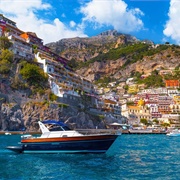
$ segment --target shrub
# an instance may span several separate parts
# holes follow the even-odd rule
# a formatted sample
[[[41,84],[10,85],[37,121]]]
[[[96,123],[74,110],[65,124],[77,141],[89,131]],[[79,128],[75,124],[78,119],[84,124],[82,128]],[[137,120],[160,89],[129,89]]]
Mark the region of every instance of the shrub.
[[[23,65],[22,70],[21,68],[20,73],[25,80],[30,84],[28,85],[32,85],[36,87],[44,87],[44,85],[48,82],[48,78],[47,74],[44,73],[43,69],[42,69],[38,66],[34,64],[26,63],[22,63]]]
[[[54,101],[56,101],[58,98],[59,97],[54,94],[50,92],[49,95],[49,100]]]
[[[8,74],[10,71],[10,62],[7,60],[1,60],[0,63],[0,74]]]

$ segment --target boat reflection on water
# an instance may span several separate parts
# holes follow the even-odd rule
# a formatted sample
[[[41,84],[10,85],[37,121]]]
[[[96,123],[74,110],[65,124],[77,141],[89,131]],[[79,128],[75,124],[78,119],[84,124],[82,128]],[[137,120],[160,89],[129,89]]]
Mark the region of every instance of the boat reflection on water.
[[[36,137],[31,135],[25,135],[21,136],[21,141],[19,146],[8,146],[7,149],[11,150],[18,153],[105,153],[111,146],[121,133],[117,131],[107,132],[109,133],[89,134],[79,133],[79,132],[75,130],[71,130],[62,122],[54,120],[46,120],[48,121],[38,122],[42,133],[40,137]],[[48,127],[45,126],[45,124],[48,124]]]

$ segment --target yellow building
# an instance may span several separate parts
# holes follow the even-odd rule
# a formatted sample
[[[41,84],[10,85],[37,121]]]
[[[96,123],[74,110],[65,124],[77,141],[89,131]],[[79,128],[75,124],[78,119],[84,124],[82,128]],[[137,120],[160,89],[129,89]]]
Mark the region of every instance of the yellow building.
[[[176,104],[180,104],[180,95],[177,95],[173,97],[174,100]]]
[[[135,84],[131,85],[130,85],[128,89],[128,93],[130,94],[137,93],[139,90],[137,85]]]
[[[141,119],[143,119],[150,120],[151,118],[151,114],[149,109],[145,106],[128,106],[128,110],[129,118],[128,123],[130,124],[134,124],[132,125],[137,124],[139,124]]]

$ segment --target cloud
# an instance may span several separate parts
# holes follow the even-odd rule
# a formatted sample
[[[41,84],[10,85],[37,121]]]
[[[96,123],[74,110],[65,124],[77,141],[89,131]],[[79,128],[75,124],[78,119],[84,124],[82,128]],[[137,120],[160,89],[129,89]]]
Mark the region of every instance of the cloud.
[[[74,21],[70,21],[70,27],[73,27],[71,28],[75,27],[76,23]]]
[[[77,14],[79,18],[83,17],[76,22],[75,16],[67,22],[61,22],[67,20],[68,18],[64,12],[60,12],[57,8],[46,2],[53,2],[55,1],[35,0],[0,0],[0,13],[1,13],[8,18],[11,19],[17,23],[17,27],[23,31],[31,31],[36,33],[38,37],[42,38],[45,44],[50,42],[54,42],[59,40],[63,38],[80,37],[88,37],[84,32],[85,30],[89,31],[91,27],[95,28],[108,27],[112,27],[117,30],[121,32],[127,33],[139,30],[143,28],[143,23],[140,17],[144,15],[141,10],[137,8],[132,9],[128,9],[127,4],[122,0],[101,0],[81,1],[79,9],[80,14]],[[59,18],[53,17],[56,12],[54,13],[55,10],[61,14]],[[77,9],[74,9],[75,13],[77,12]],[[71,9],[71,10],[73,14],[73,9]]]
[[[51,5],[46,3],[42,3],[42,1],[40,0],[1,0],[0,9],[3,12],[11,14],[16,16],[17,15],[23,14],[24,15],[28,15],[30,12],[38,10],[45,10],[51,8]]]
[[[44,43],[54,42],[60,39],[64,38],[82,36],[87,36],[82,32],[84,31],[77,26],[72,28],[76,30],[72,30],[64,24],[57,18],[56,18],[50,22],[49,20],[43,19],[43,15],[51,13],[51,12],[53,8],[50,4],[42,2],[44,1],[42,0],[0,0],[0,13],[16,22],[18,28],[24,31],[30,31],[35,32],[38,36],[44,40]],[[39,13],[44,13],[41,17]],[[75,23],[70,23],[75,26]]]
[[[163,32],[165,36],[169,37],[173,40],[178,44],[180,44],[180,20],[179,15],[180,9],[180,5],[179,1],[175,0],[171,0],[170,4],[169,13],[168,12],[169,19],[166,23],[165,28]]]
[[[130,32],[137,31],[143,28],[143,23],[140,17],[144,15],[142,11],[140,9],[136,8],[132,9],[128,9],[127,5],[124,1],[120,0],[109,0],[111,1],[105,0],[101,1],[97,0],[91,0],[93,1],[87,3],[83,6],[80,8],[80,12],[84,14],[83,23],[89,22],[94,24],[94,28],[97,28],[105,26],[111,26],[115,29],[121,32],[129,33]]]

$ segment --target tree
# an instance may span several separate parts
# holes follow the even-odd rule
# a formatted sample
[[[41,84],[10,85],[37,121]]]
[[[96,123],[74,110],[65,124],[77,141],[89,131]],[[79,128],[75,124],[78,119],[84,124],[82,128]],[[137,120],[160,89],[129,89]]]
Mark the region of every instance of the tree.
[[[3,49],[1,52],[0,56],[0,60],[5,60],[11,62],[13,62],[13,52],[8,50],[9,49]]]
[[[0,49],[9,49],[12,45],[12,44],[7,37],[2,36],[1,38],[0,36]]]
[[[168,123],[163,123],[162,126],[165,127],[169,127],[171,125]]]
[[[159,75],[157,75],[153,74],[149,76],[142,81],[146,86],[147,88],[152,87],[164,87],[165,86],[165,82],[164,84],[162,77]],[[156,73],[155,71],[154,73]]]
[[[127,92],[129,88],[129,86],[127,84],[123,87]]]
[[[156,119],[153,120],[153,121],[155,124],[159,124],[159,121]]]
[[[143,118],[139,120],[141,121],[140,122],[145,125],[149,124],[148,123],[147,119]]]
[[[1,60],[0,63],[0,74],[8,74],[10,70],[10,62],[6,60]]]
[[[1,53],[0,54],[0,73],[3,74],[8,74],[10,71],[11,65],[12,67],[11,63],[13,60],[13,53],[7,49],[2,49]]]
[[[25,80],[27,80],[27,82],[31,85],[33,85],[37,87],[42,86],[44,86],[42,85],[48,82],[48,78],[47,76],[42,69],[38,66],[34,64],[32,64],[25,62],[21,70],[20,69],[20,73]]]

